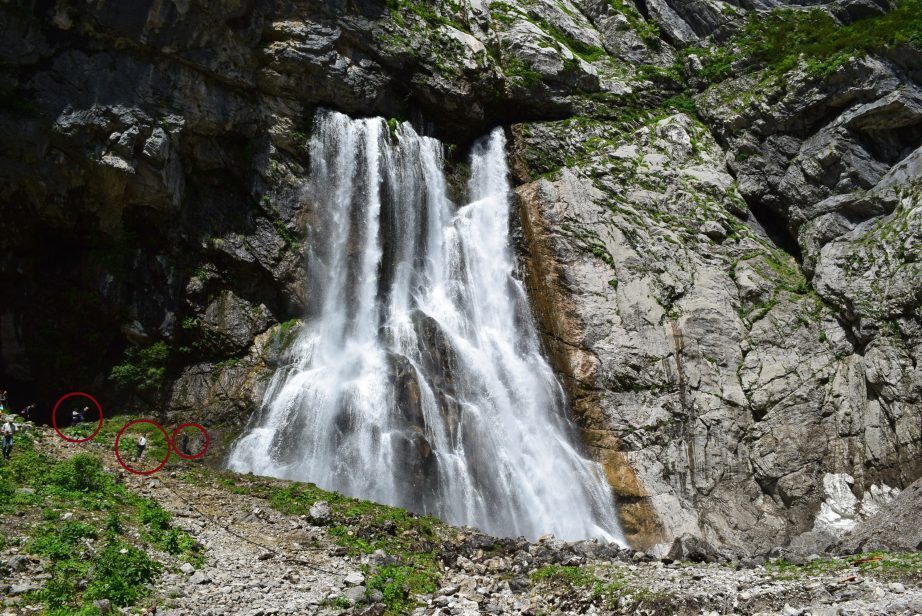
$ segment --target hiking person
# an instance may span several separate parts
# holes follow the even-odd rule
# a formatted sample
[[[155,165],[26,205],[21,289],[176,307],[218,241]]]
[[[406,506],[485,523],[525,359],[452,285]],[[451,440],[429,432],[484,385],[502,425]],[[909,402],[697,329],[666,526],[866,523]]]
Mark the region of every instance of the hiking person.
[[[16,429],[11,420],[6,419],[0,427],[0,434],[2,434],[2,454],[5,460],[9,460],[13,445],[13,434],[15,433]]]
[[[187,456],[191,455],[189,451],[189,437],[188,433],[184,431],[182,435],[180,446],[180,451],[182,454]]]
[[[6,412],[5,411],[7,407],[8,397],[8,392],[5,390],[0,391],[0,392],[0,411]]]
[[[137,442],[136,460],[140,461],[146,447],[147,441],[146,437],[142,434]]]
[[[25,406],[20,413],[24,421],[30,421],[32,413],[36,405],[33,402],[32,404]]]
[[[89,406],[85,406],[80,410],[79,415],[79,421],[82,423],[86,421],[86,416],[89,410]]]
[[[78,425],[80,416],[79,412],[77,408],[72,409],[71,418],[71,425],[72,427]]]

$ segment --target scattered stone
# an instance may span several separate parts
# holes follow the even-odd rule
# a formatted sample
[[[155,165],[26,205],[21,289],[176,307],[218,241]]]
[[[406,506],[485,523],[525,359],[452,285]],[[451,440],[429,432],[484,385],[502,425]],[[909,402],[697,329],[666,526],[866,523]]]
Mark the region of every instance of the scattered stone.
[[[347,575],[344,579],[345,583],[351,586],[358,586],[363,584],[366,578],[360,573],[356,572],[352,572]]]
[[[21,595],[40,590],[40,586],[27,582],[26,583],[16,584],[12,585],[8,593],[10,596],[14,596]]]
[[[360,603],[365,600],[366,590],[365,586],[355,586],[345,590],[342,596],[352,605]]]
[[[684,534],[674,540],[673,544],[666,557],[674,561],[709,562],[715,562],[718,558],[718,553],[706,540],[689,534]]]
[[[7,567],[14,572],[21,572],[28,568],[31,563],[31,559],[29,557],[22,555],[14,555],[7,563]]]
[[[330,519],[332,511],[330,505],[325,501],[318,501],[313,504],[309,510],[309,514],[312,519],[319,522],[324,522]]]
[[[189,563],[184,563],[180,566],[180,570],[184,573],[188,575],[192,575],[195,571],[195,567]]]

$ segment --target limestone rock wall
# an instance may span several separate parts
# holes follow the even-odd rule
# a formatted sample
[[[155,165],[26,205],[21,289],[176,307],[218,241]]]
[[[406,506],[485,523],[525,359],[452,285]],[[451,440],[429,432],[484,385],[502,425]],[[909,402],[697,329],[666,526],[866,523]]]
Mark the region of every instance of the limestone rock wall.
[[[850,59],[827,75],[798,68],[774,81],[744,66],[708,88],[700,63],[678,47],[724,41],[753,13],[780,2],[549,0],[440,3],[406,0],[224,2],[131,0],[0,4],[0,213],[5,227],[0,242],[0,380],[17,395],[48,407],[65,390],[92,390],[121,408],[139,408],[222,426],[228,439],[246,423],[297,330],[304,299],[303,230],[315,207],[303,188],[312,118],[318,106],[408,120],[449,143],[448,163],[460,183],[467,145],[493,125],[508,126],[515,177],[522,270],[550,354],[565,383],[590,452],[604,464],[634,545],[647,547],[687,532],[748,551],[766,549],[811,530],[824,497],[823,478],[830,473],[851,475],[856,498],[876,484],[902,489],[922,474],[922,301],[919,265],[922,151],[922,54],[911,46]],[[889,2],[841,0],[822,4],[844,23],[889,10]]]

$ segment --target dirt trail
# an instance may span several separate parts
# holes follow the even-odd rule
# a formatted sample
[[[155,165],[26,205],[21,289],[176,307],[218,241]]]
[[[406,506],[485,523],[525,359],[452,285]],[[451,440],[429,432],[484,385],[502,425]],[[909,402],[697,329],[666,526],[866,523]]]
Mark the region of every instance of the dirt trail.
[[[344,577],[358,571],[359,559],[343,555],[321,527],[312,526],[306,518],[281,514],[267,507],[265,501],[208,485],[191,484],[177,478],[179,473],[163,471],[152,476],[144,477],[123,472],[112,455],[102,455],[107,471],[118,473],[127,488],[140,495],[154,499],[174,516],[174,524],[190,533],[206,550],[206,563],[197,571],[166,570],[152,592],[159,613],[173,616],[241,614],[253,616],[275,614],[334,614],[343,611],[338,608],[325,608],[322,604],[338,597],[346,586]],[[52,444],[52,452],[60,458],[85,450],[101,451],[102,447],[70,444],[52,437],[42,441]]]

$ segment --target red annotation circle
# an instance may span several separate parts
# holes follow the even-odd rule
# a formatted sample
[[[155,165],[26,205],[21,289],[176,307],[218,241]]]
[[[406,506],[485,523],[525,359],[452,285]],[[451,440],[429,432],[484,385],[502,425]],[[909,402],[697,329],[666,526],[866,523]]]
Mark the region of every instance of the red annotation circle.
[[[61,397],[56,403],[53,409],[52,416],[52,424],[55,431],[63,440],[73,443],[82,443],[90,441],[94,439],[102,428],[103,422],[103,412],[100,404],[92,395],[82,392],[71,392]],[[89,399],[96,407],[99,413],[99,420],[96,429],[90,436],[80,439],[74,439],[67,436],[62,433],[58,426],[56,416],[60,406],[64,401],[73,397],[83,397]]]
[[[166,464],[169,459],[171,452],[171,440],[165,429],[158,423],[150,419],[145,419],[141,419],[133,420],[127,423],[121,428],[116,437],[114,446],[116,457],[120,465],[126,470],[131,473],[139,475],[150,475],[162,469]],[[130,426],[142,423],[151,424],[160,430],[164,437],[167,444],[166,455],[160,464],[153,469],[146,471],[140,471],[131,468],[123,461],[119,452],[119,442],[124,433]]]
[[[203,457],[209,446],[210,438],[206,429],[198,423],[186,423],[180,425],[173,430],[172,437],[173,449],[182,459],[194,460]],[[194,455],[186,455],[181,452],[176,444],[177,433],[187,427],[193,427],[200,431],[204,436],[204,444],[200,452]]]

